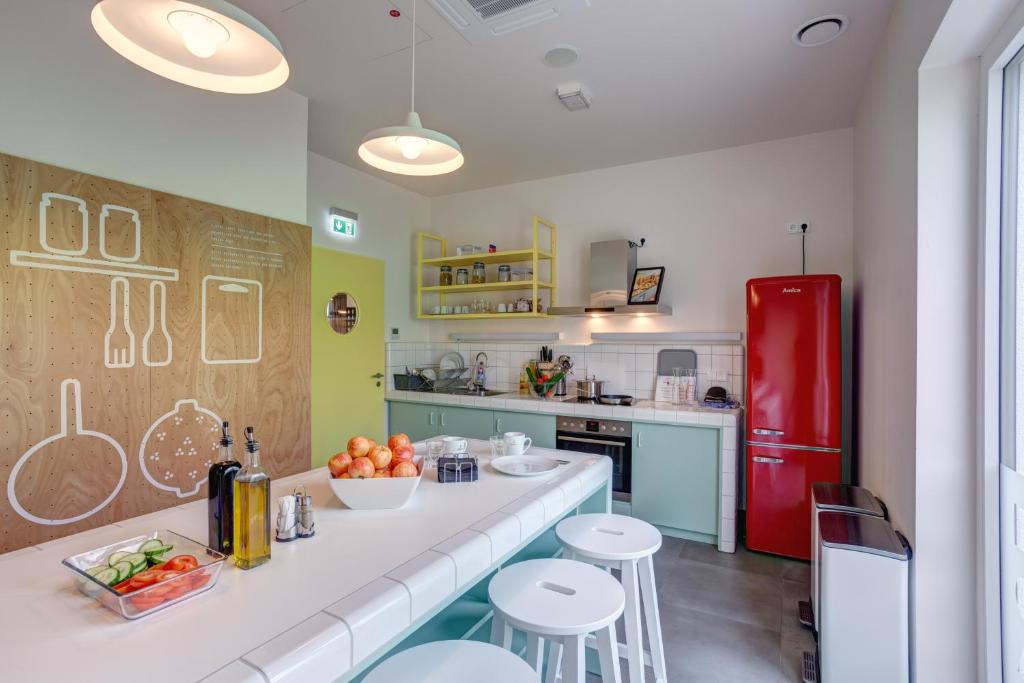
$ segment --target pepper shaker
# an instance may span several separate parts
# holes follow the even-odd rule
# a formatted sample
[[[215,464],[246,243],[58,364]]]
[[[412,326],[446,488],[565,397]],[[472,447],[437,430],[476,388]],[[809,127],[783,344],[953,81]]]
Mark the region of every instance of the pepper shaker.
[[[305,486],[296,487],[295,494],[297,506],[296,514],[297,520],[297,535],[301,538],[308,538],[313,536],[315,532],[315,524],[313,516],[313,501],[312,496],[308,495]]]

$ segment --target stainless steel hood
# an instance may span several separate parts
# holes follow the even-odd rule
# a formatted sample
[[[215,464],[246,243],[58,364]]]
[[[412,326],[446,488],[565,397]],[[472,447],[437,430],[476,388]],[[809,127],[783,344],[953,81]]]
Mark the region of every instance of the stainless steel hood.
[[[629,240],[613,240],[590,243],[590,300],[588,305],[551,307],[547,313],[552,316],[641,316],[670,315],[672,311],[671,307],[666,305],[628,305],[628,292],[636,266],[636,248],[631,246]]]

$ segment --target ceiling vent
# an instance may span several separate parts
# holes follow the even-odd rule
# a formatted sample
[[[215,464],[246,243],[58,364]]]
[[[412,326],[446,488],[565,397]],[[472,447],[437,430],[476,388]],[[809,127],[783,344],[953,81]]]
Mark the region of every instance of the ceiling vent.
[[[472,45],[481,44],[515,31],[588,8],[592,0],[427,0],[449,24]]]
[[[583,85],[579,83],[570,83],[558,87],[556,93],[563,106],[571,112],[589,109],[592,101],[592,97],[588,89]]]
[[[836,39],[846,31],[849,23],[847,17],[840,15],[829,15],[816,18],[804,23],[795,30],[793,36],[793,42],[797,45],[803,47],[813,47],[823,45]]]

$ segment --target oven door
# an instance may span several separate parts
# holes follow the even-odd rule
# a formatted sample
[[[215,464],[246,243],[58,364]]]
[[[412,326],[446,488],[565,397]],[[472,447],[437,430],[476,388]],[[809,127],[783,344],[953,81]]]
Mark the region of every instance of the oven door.
[[[617,500],[628,500],[631,489],[631,437],[610,437],[603,435],[580,434],[569,432],[557,431],[556,436],[556,448],[565,450],[597,455],[603,455],[611,458],[613,467],[612,480],[613,497]]]

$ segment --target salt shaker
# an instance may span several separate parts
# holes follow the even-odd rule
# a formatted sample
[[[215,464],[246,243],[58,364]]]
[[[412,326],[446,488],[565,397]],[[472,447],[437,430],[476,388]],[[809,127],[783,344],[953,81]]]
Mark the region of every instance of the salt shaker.
[[[315,532],[315,525],[313,515],[313,503],[312,496],[308,495],[305,486],[296,487],[295,494],[295,498],[297,505],[297,533],[299,538],[308,538],[313,536]]]

